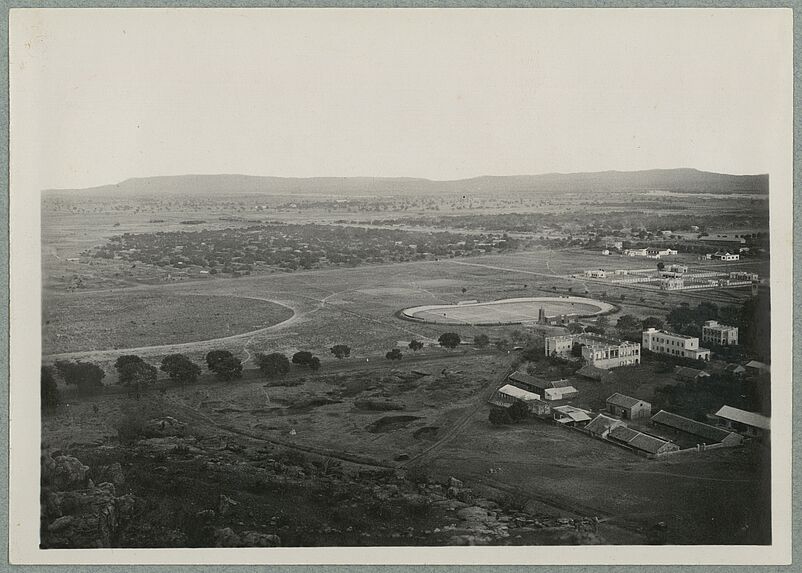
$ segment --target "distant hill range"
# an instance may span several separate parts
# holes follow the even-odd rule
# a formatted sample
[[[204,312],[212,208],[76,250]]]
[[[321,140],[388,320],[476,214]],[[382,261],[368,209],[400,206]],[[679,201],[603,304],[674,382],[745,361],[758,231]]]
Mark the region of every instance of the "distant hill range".
[[[50,190],[46,192],[71,192],[101,195],[133,196],[146,194],[201,195],[257,194],[272,195],[382,196],[408,194],[464,193],[469,194],[514,193],[619,192],[672,191],[670,192],[733,194],[767,194],[769,190],[769,175],[734,175],[706,172],[693,169],[659,169],[627,172],[612,171],[564,174],[558,173],[512,176],[485,176],[453,181],[438,181],[418,178],[346,177],[287,178],[263,176],[229,175],[196,175],[162,176],[129,179],[117,184],[77,190]]]

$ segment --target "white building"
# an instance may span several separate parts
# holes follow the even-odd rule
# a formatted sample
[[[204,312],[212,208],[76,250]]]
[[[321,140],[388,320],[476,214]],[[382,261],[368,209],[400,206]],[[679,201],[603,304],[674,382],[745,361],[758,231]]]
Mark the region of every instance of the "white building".
[[[684,288],[684,279],[680,277],[667,277],[660,280],[660,290],[680,290]]]
[[[606,277],[606,273],[603,269],[599,269],[597,270],[588,270],[584,271],[584,276],[590,278],[604,278]]]
[[[587,363],[597,368],[606,369],[640,364],[641,359],[640,344],[632,342],[590,334],[579,334],[550,337],[545,337],[545,355],[550,356],[554,355],[566,357],[571,355],[574,344],[580,344],[582,356]]]
[[[705,322],[702,331],[701,341],[705,343],[714,344],[723,346],[738,345],[738,327],[720,324],[716,321],[710,320]]]
[[[653,352],[686,358],[697,359],[710,360],[710,350],[699,346],[699,338],[688,336],[670,332],[665,330],[658,330],[654,328],[650,328],[642,332],[642,347]]]
[[[738,261],[741,255],[737,254],[732,254],[728,252],[723,252],[719,251],[712,254],[711,257],[712,259],[724,261]]]

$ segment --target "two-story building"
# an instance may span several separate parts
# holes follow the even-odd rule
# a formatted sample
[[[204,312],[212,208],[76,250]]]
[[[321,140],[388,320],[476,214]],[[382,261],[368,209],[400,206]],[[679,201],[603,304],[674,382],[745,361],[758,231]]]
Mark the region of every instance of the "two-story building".
[[[702,359],[708,361],[710,360],[710,350],[699,346],[699,338],[675,333],[665,330],[659,330],[655,328],[650,328],[642,332],[642,347],[653,352],[669,355],[693,359]]]
[[[724,346],[734,345],[738,345],[738,327],[721,324],[714,320],[705,321],[702,331],[701,341],[704,343],[713,344]]]
[[[545,355],[568,357],[572,354],[574,344],[579,344],[581,348],[581,355],[589,364],[597,368],[606,369],[624,366],[640,364],[640,351],[641,345],[637,343],[585,333],[568,335],[545,338]]]

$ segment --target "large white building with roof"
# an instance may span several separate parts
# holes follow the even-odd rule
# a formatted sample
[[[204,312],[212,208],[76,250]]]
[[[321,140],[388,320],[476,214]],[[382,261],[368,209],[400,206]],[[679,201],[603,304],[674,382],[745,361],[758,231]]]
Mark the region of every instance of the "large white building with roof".
[[[665,330],[659,330],[654,328],[650,328],[642,332],[642,347],[653,352],[684,358],[710,360],[710,350],[699,346],[699,338],[675,333]]]

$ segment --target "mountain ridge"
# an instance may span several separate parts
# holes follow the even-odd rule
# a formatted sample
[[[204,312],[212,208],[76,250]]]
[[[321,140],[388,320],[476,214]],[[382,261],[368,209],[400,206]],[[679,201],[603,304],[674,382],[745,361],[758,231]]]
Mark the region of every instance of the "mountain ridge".
[[[488,192],[630,192],[657,190],[696,193],[768,194],[769,178],[768,174],[738,175],[717,173],[688,168],[629,171],[612,170],[592,172],[563,173],[557,172],[532,175],[487,175],[455,180],[436,180],[412,177],[287,177],[229,174],[185,174],[129,178],[118,183],[79,189],[47,189],[45,193],[138,194],[169,193],[201,194],[230,193],[277,195],[289,194],[322,195],[388,195],[409,193],[428,194],[461,192],[465,193]]]

